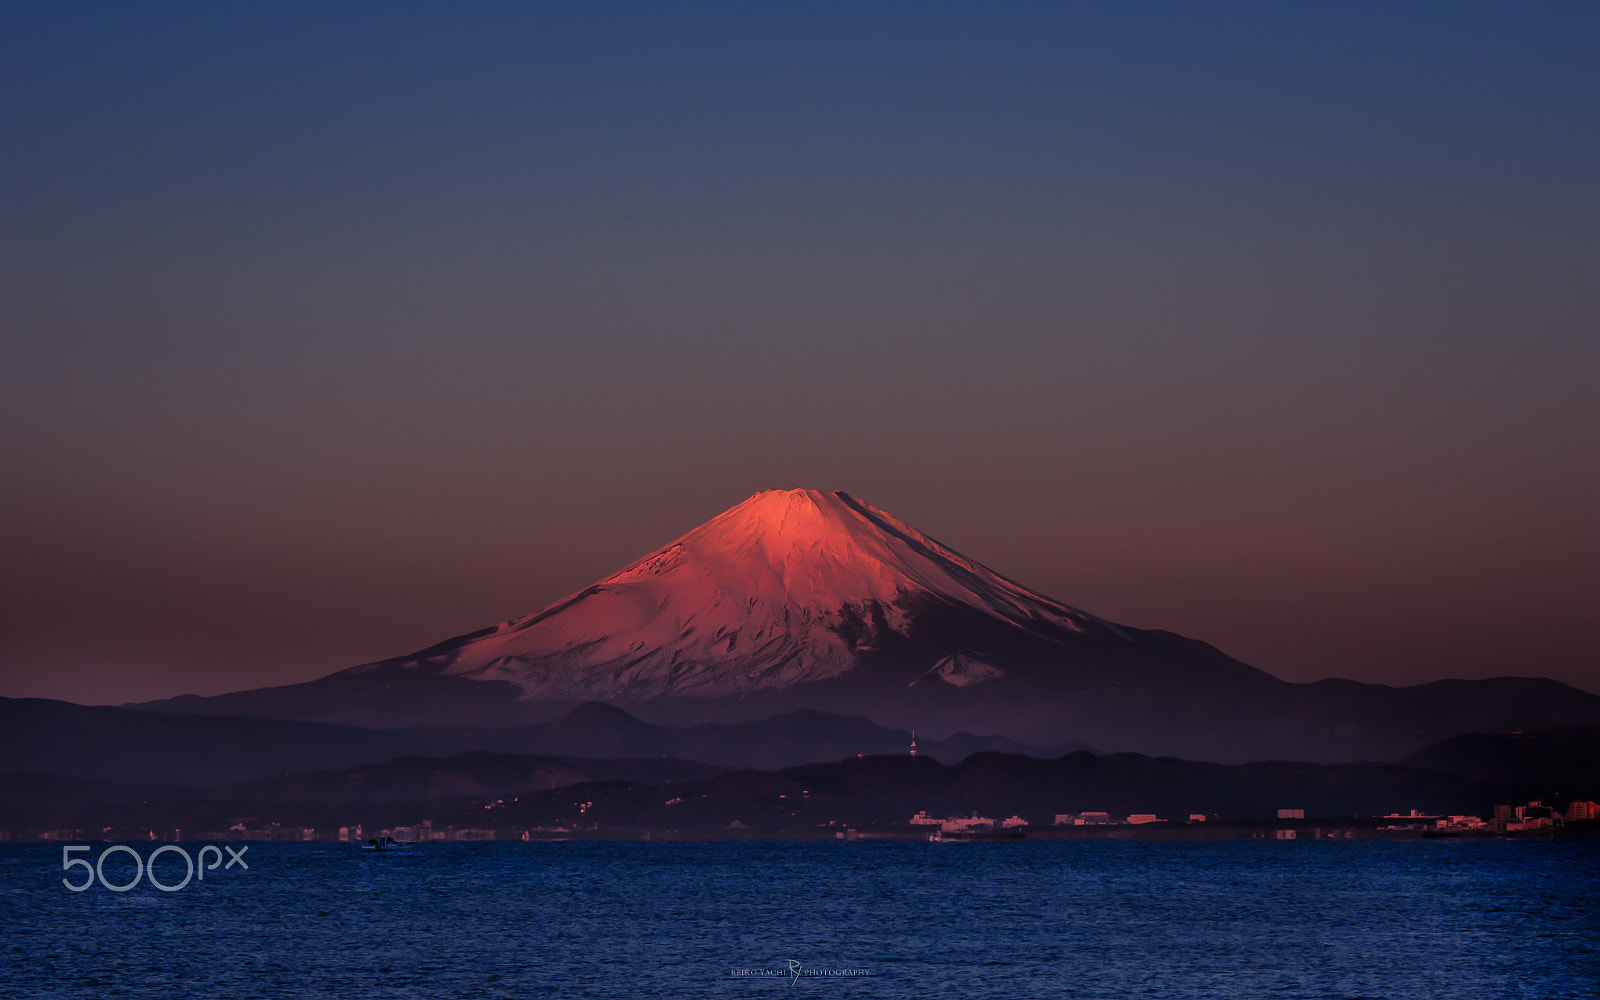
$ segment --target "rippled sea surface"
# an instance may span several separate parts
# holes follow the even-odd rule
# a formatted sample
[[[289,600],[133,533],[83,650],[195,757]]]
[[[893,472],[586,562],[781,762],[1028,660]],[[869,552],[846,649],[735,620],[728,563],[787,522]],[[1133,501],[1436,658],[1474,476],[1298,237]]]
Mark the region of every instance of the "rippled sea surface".
[[[746,996],[999,997],[1596,997],[1600,986],[1600,843],[1592,842],[1225,843],[1028,842],[1024,843],[430,843],[405,853],[374,855],[345,844],[252,843],[243,856],[250,868],[215,869],[179,890],[67,891],[60,880],[84,881],[81,866],[63,874],[60,845],[0,845],[0,926],[4,926],[0,995],[36,997],[742,997]],[[116,852],[104,862],[107,880],[125,884],[136,871],[129,855]],[[185,863],[170,851],[156,863],[163,883],[181,881]],[[105,844],[73,856],[97,859]],[[145,856],[156,844],[130,844]]]

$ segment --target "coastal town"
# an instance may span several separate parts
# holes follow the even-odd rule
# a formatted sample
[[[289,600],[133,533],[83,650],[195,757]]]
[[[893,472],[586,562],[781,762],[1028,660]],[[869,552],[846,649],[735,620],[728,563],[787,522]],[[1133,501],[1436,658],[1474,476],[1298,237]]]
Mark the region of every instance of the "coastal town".
[[[312,841],[361,843],[371,835],[415,842],[539,841],[569,839],[729,839],[1032,840],[1101,839],[1210,840],[1233,839],[1316,840],[1600,836],[1600,803],[1579,799],[1559,807],[1538,801],[1495,806],[1491,815],[1431,814],[1414,809],[1375,816],[1307,816],[1305,808],[1281,807],[1273,818],[1241,818],[1198,813],[1170,819],[1151,813],[1114,814],[1099,810],[1057,813],[1033,819],[1015,813],[1001,818],[978,814],[938,816],[921,809],[901,823],[866,823],[843,819],[831,819],[811,829],[775,829],[734,820],[711,829],[695,824],[656,828],[621,827],[575,822],[518,828],[438,823],[431,819],[379,828],[355,823],[337,826],[307,826],[252,819],[217,830],[197,830],[187,835],[182,828],[133,831],[122,828],[0,831],[0,841],[80,842],[113,839],[163,841]]]

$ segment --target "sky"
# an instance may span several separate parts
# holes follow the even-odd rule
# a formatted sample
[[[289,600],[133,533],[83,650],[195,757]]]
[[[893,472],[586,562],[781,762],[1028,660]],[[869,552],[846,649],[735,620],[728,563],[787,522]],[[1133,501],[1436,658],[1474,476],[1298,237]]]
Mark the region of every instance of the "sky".
[[[1042,593],[1127,625],[1186,633],[1289,681],[1335,676],[1397,685],[1502,675],[1548,676],[1600,693],[1600,184],[1600,9],[1590,4],[297,4],[61,4],[0,10],[0,696],[111,703],[302,681],[530,612],[588,584],[764,488],[844,489]]]

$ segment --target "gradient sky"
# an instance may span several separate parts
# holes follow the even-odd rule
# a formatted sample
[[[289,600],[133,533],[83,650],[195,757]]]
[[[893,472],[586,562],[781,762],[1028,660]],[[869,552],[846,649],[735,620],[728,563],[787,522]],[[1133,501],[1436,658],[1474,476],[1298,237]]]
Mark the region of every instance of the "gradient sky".
[[[8,4],[0,26],[0,695],[110,702],[301,681],[525,613],[581,587],[765,487],[846,489],[1035,589],[1116,621],[1191,634],[1280,677],[1414,683],[1447,677],[1542,674],[1600,692],[1600,58],[1600,8],[1592,4],[803,4],[149,4]]]

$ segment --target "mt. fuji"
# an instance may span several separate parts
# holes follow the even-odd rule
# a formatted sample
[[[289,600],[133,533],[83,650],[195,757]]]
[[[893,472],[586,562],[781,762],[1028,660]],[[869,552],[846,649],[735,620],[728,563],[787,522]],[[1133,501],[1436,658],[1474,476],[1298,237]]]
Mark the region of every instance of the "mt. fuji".
[[[350,668],[312,682],[206,698],[192,696],[139,706],[168,712],[235,713],[377,725],[494,725],[548,721],[576,704],[600,700],[655,722],[676,724],[749,719],[810,708],[938,734],[968,731],[1043,741],[1084,740],[1100,747],[1232,759],[1278,754],[1320,759],[1391,756],[1455,733],[1484,727],[1531,728],[1600,716],[1600,699],[1549,681],[1513,679],[1400,689],[1338,681],[1291,685],[1174,633],[1124,627],[1033,592],[847,493],[795,489],[760,492],[635,563],[541,611],[443,642],[410,655]]]
[[[1033,593],[846,493],[775,489],[754,496],[606,579],[542,611],[417,655],[416,661],[449,676],[510,682],[528,699],[644,702],[665,699],[738,697],[785,691],[837,679],[889,657],[903,661],[907,687],[920,683],[960,688],[1033,675],[1041,665],[1006,655],[1012,647],[1144,654],[1140,634]],[[939,623],[966,619],[965,645]],[[1238,676],[1255,673],[1239,664]]]

